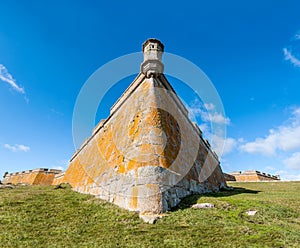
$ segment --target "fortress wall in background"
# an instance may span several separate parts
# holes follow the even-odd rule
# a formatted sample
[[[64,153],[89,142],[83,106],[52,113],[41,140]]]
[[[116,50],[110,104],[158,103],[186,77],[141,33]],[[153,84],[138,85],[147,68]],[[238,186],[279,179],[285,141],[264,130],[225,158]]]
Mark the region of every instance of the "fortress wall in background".
[[[251,171],[247,171],[241,172],[242,171],[237,172],[233,172],[229,173],[228,174],[234,177],[236,182],[248,182],[267,181],[279,181],[280,179],[281,178],[277,175],[272,175],[258,171],[252,170]]]
[[[227,182],[230,181],[236,181],[236,178],[234,176],[227,173],[223,173],[224,175],[224,177]]]
[[[39,168],[37,169],[30,170],[19,172],[13,173],[9,173],[5,174],[2,180],[3,185],[4,184],[12,184],[16,185],[18,184],[39,185],[52,185],[55,175],[61,173],[61,170],[51,169]]]

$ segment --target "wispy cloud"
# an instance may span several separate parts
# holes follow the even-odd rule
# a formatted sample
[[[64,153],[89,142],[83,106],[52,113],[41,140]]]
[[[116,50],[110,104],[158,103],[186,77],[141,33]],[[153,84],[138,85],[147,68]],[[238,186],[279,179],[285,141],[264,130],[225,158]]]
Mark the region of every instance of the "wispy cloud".
[[[266,166],[265,169],[267,171],[272,171],[272,172],[276,170],[277,169],[272,166]]]
[[[64,167],[60,166],[52,166],[51,169],[63,170],[62,171],[64,170]]]
[[[201,118],[203,122],[210,122],[218,124],[222,124],[229,125],[230,123],[230,119],[222,114],[222,113],[217,112],[217,111],[214,104],[212,103],[205,103],[204,105],[199,101],[196,98],[188,107],[189,112],[192,116],[199,117]]]
[[[273,173],[276,175],[280,175],[281,180],[284,181],[300,181],[300,174],[296,173],[293,173],[289,171],[284,170],[280,170]]]
[[[50,167],[53,169],[65,170],[68,166],[69,164],[69,160],[67,159],[63,159],[65,160],[60,160],[55,163],[56,164]]]
[[[238,141],[233,138],[226,138],[215,135],[212,138],[212,144],[211,144],[213,149],[218,155],[222,154],[222,156],[226,155],[230,153],[237,147]]]
[[[292,113],[289,119],[283,124],[274,129],[269,130],[269,134],[265,137],[260,137],[255,139],[254,141],[248,142],[240,146],[240,149],[245,152],[254,154],[271,155],[275,155],[277,151],[282,151],[286,152],[295,150],[300,148],[300,108],[296,108]]]
[[[17,152],[19,151],[26,152],[30,151],[30,147],[25,145],[19,144],[14,145],[4,144],[4,148],[5,148],[13,152]]]
[[[191,120],[197,122],[197,117],[201,119],[202,122],[199,125],[199,127],[202,131],[204,137],[208,139],[211,143],[212,148],[219,156],[223,156],[232,152],[237,146],[238,141],[225,135],[225,126],[230,124],[230,119],[221,113],[217,111],[216,106],[212,103],[203,103],[196,98],[187,106]],[[216,124],[214,128],[213,133],[211,126],[212,123]]]
[[[205,121],[210,121],[214,123],[221,124],[229,125],[230,124],[230,120],[229,118],[224,116],[220,113],[214,112],[216,113],[211,113],[205,114],[205,112],[202,116],[202,119]]]
[[[296,67],[300,67],[300,59],[299,59],[295,56],[293,55],[291,51],[290,52],[287,48],[283,48],[284,55],[284,59],[290,62]]]
[[[285,165],[289,168],[294,169],[300,169],[300,152],[295,152],[297,153],[293,153],[291,157],[288,158],[283,161]]]
[[[295,40],[300,40],[300,30],[297,32],[296,33],[294,37]]]
[[[215,110],[215,105],[212,103],[205,103],[204,105],[207,110]]]
[[[25,89],[17,84],[15,79],[13,77],[8,71],[6,67],[2,64],[0,64],[0,80],[7,83],[16,91],[22,94],[25,94]]]
[[[282,180],[285,181],[300,181],[300,174],[296,175],[298,174],[288,174],[284,176]]]
[[[63,113],[58,111],[53,108],[51,108],[50,111],[55,114],[58,115],[63,116],[64,114]]]

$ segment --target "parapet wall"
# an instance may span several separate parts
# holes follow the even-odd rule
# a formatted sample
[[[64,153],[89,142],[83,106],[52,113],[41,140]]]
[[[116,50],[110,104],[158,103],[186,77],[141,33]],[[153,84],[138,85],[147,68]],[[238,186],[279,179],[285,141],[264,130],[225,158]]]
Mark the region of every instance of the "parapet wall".
[[[56,175],[62,172],[61,170],[42,168],[38,168],[36,169],[19,172],[11,173],[6,173],[3,178],[2,181],[3,184],[12,184],[16,185],[18,184],[39,185],[52,185],[55,175]]]
[[[266,181],[276,181],[280,180],[280,177],[277,175],[272,175],[258,171],[252,170],[251,171],[247,171],[241,172],[243,171],[236,172],[232,172],[228,174],[232,176],[233,176],[237,182],[247,182]]]

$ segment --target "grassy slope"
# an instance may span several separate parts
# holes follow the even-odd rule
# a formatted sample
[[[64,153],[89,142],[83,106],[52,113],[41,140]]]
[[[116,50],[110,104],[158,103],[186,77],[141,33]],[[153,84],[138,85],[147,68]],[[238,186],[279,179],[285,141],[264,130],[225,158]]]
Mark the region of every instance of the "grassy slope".
[[[113,205],[87,195],[83,195],[67,189],[54,189],[54,187],[22,187],[14,189],[0,189],[0,247],[119,247],[240,247],[300,247],[300,182],[280,182],[276,183],[231,183],[235,187],[235,191],[227,191],[212,195],[194,196],[185,199],[178,208],[174,210],[154,225],[144,223],[139,219],[137,214],[120,209]],[[212,209],[191,210],[190,205],[196,202],[208,202],[216,204],[216,208]],[[245,211],[250,209],[260,211],[254,216],[246,216]]]

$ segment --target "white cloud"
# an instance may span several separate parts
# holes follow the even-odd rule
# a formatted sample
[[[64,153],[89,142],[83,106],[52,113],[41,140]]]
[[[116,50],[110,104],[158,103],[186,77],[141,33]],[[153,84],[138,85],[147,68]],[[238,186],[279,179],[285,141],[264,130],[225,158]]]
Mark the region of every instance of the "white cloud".
[[[295,39],[297,40],[300,40],[300,33],[299,33],[295,35]]]
[[[25,94],[25,91],[23,87],[19,86],[16,82],[16,81],[8,71],[4,65],[2,64],[0,64],[0,80],[9,84],[13,89],[22,94]]]
[[[212,103],[205,103],[204,105],[207,110],[215,110],[215,105]]]
[[[281,182],[282,181],[300,181],[300,172],[298,169],[297,171],[293,170],[292,171],[290,170],[279,170],[275,172],[274,171],[274,175],[280,175]]]
[[[217,113],[216,112],[211,114],[210,113],[207,115],[204,114],[202,117],[203,120],[206,121],[210,121],[214,123],[229,125],[230,124],[230,120],[229,118],[222,115],[223,114]]]
[[[225,155],[231,152],[235,149],[237,145],[237,141],[232,138],[226,138],[226,129],[225,125],[230,125],[230,119],[222,114],[217,112],[215,105],[212,103],[204,103],[204,104],[197,99],[194,99],[190,105],[191,106],[187,106],[190,116],[191,121],[196,121],[196,117],[201,117],[202,122],[199,126],[203,133],[203,137],[204,137],[210,140],[212,149],[220,156]],[[216,124],[212,131],[212,123]]]
[[[208,127],[207,123],[201,123],[203,124],[199,125],[200,130],[204,133],[209,133],[209,125]]]
[[[300,148],[300,108],[298,108],[293,111],[292,115],[286,123],[274,129],[269,130],[269,134],[263,138],[260,137],[251,142],[248,142],[240,146],[241,150],[248,153],[253,153],[265,155],[274,155],[278,151],[292,151],[296,149]]]
[[[193,117],[199,117],[201,118],[203,122],[210,122],[218,124],[222,124],[229,125],[230,123],[230,119],[222,114],[222,113],[217,112],[214,104],[212,103],[205,103],[203,107],[203,105],[199,100],[195,99],[190,106],[187,107],[189,112],[193,120]]]
[[[26,146],[21,144],[22,145],[18,144],[14,145],[4,144],[4,148],[5,148],[13,152],[22,151],[22,152],[26,152],[30,151],[30,147]]]
[[[223,156],[232,152],[236,147],[238,143],[235,139],[231,138],[225,138],[215,135],[212,138],[212,145],[211,143],[212,148],[218,155],[222,154],[222,156]]]
[[[287,48],[285,48],[283,49],[284,55],[284,59],[291,62],[294,66],[299,67],[300,67],[300,60],[293,55]]]
[[[267,166],[266,165],[265,170],[270,171],[275,171],[277,169],[271,166]]]
[[[276,143],[275,145],[273,137],[268,137],[264,139],[262,138],[258,138],[254,140],[256,141],[250,142],[249,142],[240,146],[240,149],[245,152],[250,153],[256,153],[266,155],[272,155],[275,153],[275,149]]]
[[[63,159],[65,160],[60,160],[55,163],[57,165],[53,165],[51,168],[53,169],[64,170],[68,167],[69,163],[69,160],[67,159]]]
[[[61,166],[52,166],[51,169],[63,170],[62,171],[65,169]]]
[[[203,110],[197,107],[190,107],[188,106],[187,108],[190,115],[192,115],[192,117],[196,117],[200,116],[200,118]]]
[[[284,160],[283,162],[288,168],[295,169],[300,169],[300,152],[295,152],[297,153],[293,153],[292,156]]]
[[[282,176],[281,177],[281,181],[300,181],[300,174],[287,174]]]

